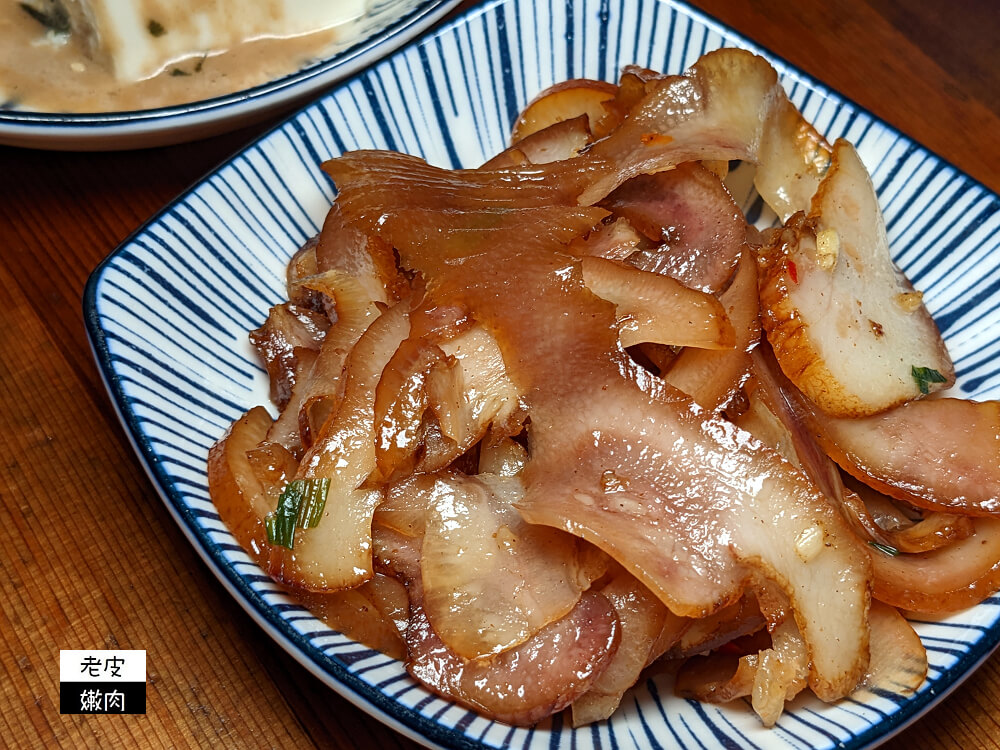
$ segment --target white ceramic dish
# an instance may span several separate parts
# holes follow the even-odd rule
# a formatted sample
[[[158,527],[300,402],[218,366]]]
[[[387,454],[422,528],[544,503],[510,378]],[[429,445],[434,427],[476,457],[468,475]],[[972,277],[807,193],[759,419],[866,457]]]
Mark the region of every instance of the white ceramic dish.
[[[612,79],[626,62],[679,73],[710,48],[754,45],[688,6],[668,0],[585,0],[572,4],[494,0],[352,79],[273,130],[183,195],[108,257],[90,279],[85,301],[87,322],[100,368],[129,435],[165,502],[206,562],[253,617],[288,651],[342,695],[428,746],[455,748],[615,748],[619,747],[864,748],[876,745],[928,709],[991,653],[999,639],[1000,597],[943,620],[915,622],[930,658],[930,676],[915,696],[906,700],[867,693],[828,706],[805,696],[795,701],[773,729],[764,729],[746,705],[713,706],[675,699],[668,684],[653,679],[634,688],[611,720],[573,731],[558,717],[533,729],[515,729],[490,721],[429,693],[409,679],[401,664],[335,634],[283,595],[236,544],[215,513],[206,489],[205,453],[233,419],[252,405],[268,402],[268,382],[247,341],[247,330],[263,322],[269,306],[284,298],[284,262],[321,225],[333,192],[318,164],[338,152],[358,148],[389,148],[418,154],[441,166],[476,165],[503,147],[512,118],[535,93],[555,81],[582,76]],[[1000,214],[997,196],[864,111],[760,49],[776,64],[794,102],[830,137],[844,136],[856,143],[881,196],[895,257],[926,296],[956,360],[960,392],[978,398],[1000,398]]]
[[[196,102],[148,110],[86,114],[63,114],[0,109],[0,144],[54,150],[121,150],[165,145],[199,139],[258,122],[273,114],[303,101],[388,54],[426,30],[461,1],[457,0],[379,0],[372,4],[369,14],[351,26],[351,35],[340,44],[336,53],[287,75],[251,88]]]

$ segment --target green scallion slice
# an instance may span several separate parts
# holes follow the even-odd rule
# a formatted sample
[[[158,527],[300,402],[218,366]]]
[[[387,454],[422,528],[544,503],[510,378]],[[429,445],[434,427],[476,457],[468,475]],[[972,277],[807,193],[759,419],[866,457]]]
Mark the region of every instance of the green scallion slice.
[[[316,527],[320,522],[324,510],[330,483],[329,477],[319,479],[297,480],[304,483],[303,490],[303,500],[299,511],[298,520],[299,526],[304,529]]]
[[[929,384],[934,383],[944,383],[948,381],[942,374],[933,368],[923,367],[911,366],[911,373],[918,386],[921,394],[927,395],[930,391]]]
[[[294,534],[303,498],[303,480],[295,480],[288,483],[279,497],[277,509],[272,513],[268,514],[265,520],[269,543],[292,549],[294,545]]]
[[[899,550],[893,547],[877,542],[871,542],[870,540],[869,545],[885,554],[893,557],[898,556],[901,554]]]
[[[279,497],[278,508],[264,519],[269,543],[294,549],[294,537],[296,528],[306,529],[316,527],[322,518],[330,483],[329,477],[293,480],[287,484]]]

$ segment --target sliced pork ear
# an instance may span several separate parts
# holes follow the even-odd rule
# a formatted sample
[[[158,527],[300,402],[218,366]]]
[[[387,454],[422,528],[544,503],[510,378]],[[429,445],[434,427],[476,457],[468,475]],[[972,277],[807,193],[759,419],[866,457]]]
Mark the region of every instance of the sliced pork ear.
[[[758,599],[769,621],[770,645],[756,652],[737,657],[739,652],[737,648],[722,650],[704,657],[695,657],[686,663],[678,676],[676,691],[682,696],[720,703],[747,696],[751,697],[751,705],[765,726],[773,726],[783,713],[786,702],[791,700],[806,687],[809,670],[807,648],[795,622],[784,608],[789,604],[781,593],[765,583],[759,592]]]
[[[740,210],[717,177],[698,164],[690,161],[670,171],[637,176],[620,187],[600,204],[625,219],[658,246],[640,251],[630,257],[629,262],[642,270],[670,276],[690,287],[714,293],[721,292],[730,279],[745,242],[746,222]]]
[[[829,162],[829,145],[790,103],[772,67],[765,60],[741,49],[724,49],[706,54],[683,75],[647,80],[635,89],[644,95],[631,106],[623,123],[608,137],[595,143],[585,156],[608,167],[598,171],[578,199],[581,204],[595,203],[635,175],[664,171],[680,163],[701,160],[746,160],[759,165],[755,181],[762,197],[783,218],[806,208]]]
[[[271,400],[282,410],[287,405],[301,369],[297,353],[304,349],[318,351],[330,325],[327,317],[310,309],[287,303],[283,303],[272,307],[264,324],[250,333],[250,341],[256,348],[269,374]]]
[[[500,349],[494,336],[481,325],[477,325],[446,342],[441,342],[441,349],[447,359],[434,366],[428,374],[427,390],[431,409],[437,417],[442,434],[454,443],[455,456],[461,455],[482,438],[491,426],[498,435],[513,435],[520,432],[520,393],[510,378]]]
[[[764,328],[783,373],[825,413],[840,417],[860,417],[877,413],[954,383],[954,368],[936,327],[920,298],[891,260],[884,222],[868,174],[851,144],[838,140],[830,168],[813,199],[808,217],[794,217],[761,254],[762,272],[760,286]]]
[[[861,419],[834,419],[813,411],[808,417],[821,445],[848,472],[887,495],[922,508],[977,516],[1000,515],[1000,401],[976,402],[947,398],[938,398],[911,402],[881,414]]]
[[[873,596],[880,601],[904,610],[933,614],[949,613],[977,604],[1000,588],[1000,520],[991,518],[975,518],[973,534],[935,551],[917,554],[898,554],[891,550],[871,549],[873,572]]]
[[[338,201],[346,219],[363,219],[369,232],[381,216],[401,206],[440,210],[505,209],[596,204],[629,179],[641,174],[666,171],[688,161],[741,159],[757,164],[756,182],[761,195],[783,218],[807,207],[829,162],[829,146],[790,104],[773,68],[766,61],[743,50],[727,49],[707,54],[684,75],[657,80],[631,110],[620,126],[576,158],[544,164],[492,170],[442,170],[431,167],[418,158],[380,152],[353,152],[323,164],[341,191]]]
[[[469,660],[491,657],[527,641],[546,626],[566,615],[577,604],[583,590],[591,584],[579,566],[576,538],[552,528],[526,524],[510,503],[524,494],[518,479],[484,475],[474,478],[453,473],[440,476],[437,490],[427,510],[421,557],[423,608],[434,630],[451,651]]]
[[[520,506],[527,521],[557,525],[599,545],[652,589],[677,615],[706,616],[740,595],[745,578],[755,569],[779,582],[788,595],[812,661],[811,687],[821,698],[832,701],[853,689],[867,661],[866,615],[869,571],[867,556],[846,525],[812,484],[774,453],[761,447],[750,435],[721,422],[694,415],[685,399],[677,397],[672,409],[657,401],[641,404],[614,391],[605,398],[593,396],[585,411],[589,420],[571,433],[565,421],[547,420],[555,434],[532,433],[532,457],[523,473],[529,492]],[[727,538],[727,546],[704,544],[699,540]],[[641,459],[646,455],[664,457],[650,466]],[[581,406],[572,412],[579,421]]]
[[[753,379],[748,384],[748,411],[736,420],[802,470],[832,503],[840,507],[845,495],[843,483],[837,467],[818,444],[807,418],[803,397],[781,372],[766,340],[751,353]]]
[[[868,555],[817,490],[780,457],[722,419],[708,418],[677,390],[654,383],[628,361],[616,341],[614,307],[585,290],[581,273],[561,247],[602,218],[576,209],[534,209],[489,215],[433,212],[400,207],[380,220],[379,227],[398,249],[402,265],[420,272],[440,300],[461,300],[496,337],[511,375],[532,411],[528,433],[531,457],[523,472],[528,494],[518,506],[525,520],[566,530],[598,545],[648,586],[675,614],[703,616],[738,598],[749,574],[757,569],[781,584],[788,594],[813,663],[810,684],[820,697],[833,700],[852,690],[867,662]],[[511,305],[510,289],[518,289],[518,304]]]
[[[430,165],[418,157],[385,151],[353,151],[326,162],[321,167],[334,180],[339,192],[337,204],[346,219],[357,224],[365,232],[378,232],[380,218],[403,208],[439,211],[490,211],[497,212],[553,206],[576,206],[579,192],[591,174],[601,169],[581,162],[585,157],[545,164],[495,170],[448,170]]]
[[[731,284],[720,296],[720,302],[734,330],[735,341],[732,349],[714,350],[691,347],[683,350],[662,375],[667,382],[687,394],[700,406],[710,411],[722,410],[734,397],[750,376],[752,350],[757,346],[760,336],[759,305],[757,291],[757,274],[755,261],[748,251],[742,256]]]
[[[614,609],[606,598],[596,593],[586,592],[569,614],[545,627],[524,643],[488,659],[466,659],[451,651],[437,635],[424,610],[424,594],[420,566],[422,541],[420,537],[407,537],[375,524],[373,528],[374,558],[379,571],[399,578],[406,583],[410,602],[410,618],[405,637],[407,648],[407,670],[417,680],[436,693],[465,705],[494,720],[517,725],[531,725],[564,708],[589,689],[613,657],[620,639],[620,627]]]
[[[265,516],[276,508],[276,500],[263,484],[246,454],[264,440],[272,421],[266,409],[257,405],[233,423],[225,435],[209,451],[207,468],[209,489],[212,500],[222,520],[241,546],[263,567],[269,566],[270,549],[265,523]]]
[[[707,653],[739,638],[761,630],[766,623],[753,592],[748,590],[738,601],[707,617],[693,620],[680,638],[667,653],[668,658],[686,658],[694,655]]]
[[[483,164],[482,169],[495,169],[520,166],[527,164],[543,164],[572,158],[578,155],[593,138],[590,130],[588,116],[582,115],[554,123],[519,140],[512,146]]]
[[[654,648],[667,648],[661,637],[666,631],[678,639],[690,622],[686,619],[674,615],[641,583],[618,565],[609,580],[598,591],[612,603],[621,626],[621,639],[618,649],[608,666],[589,690],[574,701],[571,707],[573,726],[579,726],[608,718],[617,708],[625,692],[635,684],[642,670],[652,659],[660,655],[652,653]]]
[[[602,103],[606,114],[594,124],[595,137],[604,137],[618,128],[629,112],[665,76],[655,71],[635,65],[630,64],[623,67],[619,80],[617,91],[614,98]]]
[[[288,402],[268,431],[267,440],[281,445],[300,458],[304,449],[300,427],[299,416],[304,402],[312,390],[311,380],[319,353],[318,350],[300,348],[294,351],[295,379]]]
[[[751,705],[765,726],[773,726],[783,712],[786,702],[791,700],[806,687],[809,670],[809,657],[806,645],[793,620],[789,618],[772,629],[772,647],[760,652],[751,693]]]
[[[407,654],[397,619],[401,614],[403,623],[408,619],[408,604],[406,591],[403,584],[390,577],[376,574],[373,579],[354,589],[329,593],[300,593],[298,598],[316,617],[332,628],[350,638],[396,659],[403,660]]]
[[[495,720],[516,725],[531,725],[564,708],[589,689],[606,667],[618,646],[619,626],[613,609],[607,599],[598,594],[587,593],[567,616],[546,627],[528,641],[489,660],[466,660],[446,648],[431,627],[419,602],[419,592],[411,585],[411,616],[406,638],[409,653],[407,669],[412,676],[430,689],[467,706]]]
[[[278,548],[281,553],[269,572],[279,581],[293,587],[316,591],[332,591],[357,586],[372,577],[371,528],[373,511],[383,495],[377,490],[362,489],[361,485],[375,468],[374,411],[375,390],[385,366],[409,332],[409,305],[404,302],[395,305],[376,319],[352,349],[345,365],[346,376],[344,395],[336,414],[326,421],[314,444],[302,458],[297,479],[329,479],[329,489],[320,522],[313,528],[296,528],[293,549]]]
[[[692,289],[670,277],[639,270],[629,265],[596,257],[583,257],[580,262],[584,283],[592,293],[616,305],[620,328],[619,335],[623,348],[645,342],[713,349],[731,349],[735,343],[735,334],[721,303],[712,295]]]
[[[588,133],[607,113],[604,103],[615,98],[617,86],[608,82],[590,79],[574,79],[558,83],[541,92],[526,106],[513,126],[511,138],[512,144],[518,145],[531,135],[564,121],[572,120],[580,116],[586,116]]]
[[[424,416],[429,404],[426,385],[428,373],[433,365],[443,360],[445,355],[439,347],[421,338],[411,336],[403,342],[385,367],[375,392],[374,415],[376,467],[368,482],[376,485],[411,474],[418,461],[418,452],[422,446]]]
[[[319,271],[316,252],[319,242],[319,234],[308,240],[291,258],[286,269],[286,285],[289,302],[293,304],[320,312],[324,312],[324,307],[321,295],[301,286],[300,281],[305,278],[316,275]]]
[[[827,422],[841,422],[854,425],[856,420],[831,420],[810,408],[803,397],[781,373],[766,345],[752,354],[754,376],[748,395],[748,409],[734,420],[766,443],[776,447],[783,455],[802,469],[840,510],[860,539],[904,552],[928,552],[968,536],[973,528],[971,518],[945,512],[921,512],[911,506],[907,515],[890,498],[852,477],[841,478],[841,472],[816,441],[814,434]],[[880,436],[869,435],[864,441],[856,441],[867,450],[888,450],[883,444],[905,433],[893,431]],[[885,420],[891,412],[870,419]],[[868,446],[866,441],[874,439],[878,446]]]
[[[925,680],[928,669],[928,662],[926,650],[910,623],[894,608],[874,601],[869,616],[871,631],[871,660],[861,689],[878,695],[893,694],[905,697],[912,695]]]
[[[308,377],[308,382],[302,395],[296,394],[299,402],[298,422],[302,445],[309,447],[324,423],[338,407],[344,389],[343,370],[345,361],[352,348],[374,319],[379,315],[378,298],[373,298],[370,283],[337,270],[330,270],[301,281],[303,286],[321,293],[327,301],[335,321],[325,336]]]
[[[436,494],[452,492],[450,485],[438,474],[415,474],[401,481],[390,484],[385,488],[383,501],[376,508],[373,518],[374,522],[400,535],[407,537],[423,537],[428,509],[437,503]]]
[[[409,292],[407,281],[399,273],[391,247],[375,235],[367,233],[351,222],[342,210],[339,201],[333,204],[327,216],[315,250],[317,274],[331,270],[358,280],[369,299],[383,303],[397,300]]]
[[[735,653],[725,652],[715,652],[708,654],[695,656],[689,659],[681,666],[676,677],[674,688],[675,694],[682,698],[717,704],[727,703],[752,694],[756,670],[759,663],[759,655],[755,653],[741,656]]]
[[[966,538],[973,533],[975,527],[973,517],[936,511],[921,511],[911,506],[901,504],[849,476],[845,480],[848,500],[845,505],[853,516],[854,525],[864,527],[859,536],[867,540],[904,553],[915,553],[930,552]]]

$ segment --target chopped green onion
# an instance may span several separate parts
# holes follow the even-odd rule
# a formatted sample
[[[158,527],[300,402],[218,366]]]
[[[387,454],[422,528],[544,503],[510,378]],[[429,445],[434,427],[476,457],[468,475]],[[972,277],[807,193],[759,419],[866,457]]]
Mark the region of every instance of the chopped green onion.
[[[278,507],[273,513],[269,513],[265,519],[269,543],[293,549],[296,526],[304,529],[316,527],[321,520],[329,488],[330,481],[327,477],[318,479],[294,480],[288,483],[279,496]]]
[[[944,383],[948,381],[941,373],[936,370],[931,368],[911,366],[911,372],[912,376],[916,382],[921,393],[925,395],[930,393],[929,383]]]
[[[294,548],[294,542],[295,520],[287,517],[269,513],[265,519],[265,522],[269,544],[283,546],[289,549]]]
[[[330,483],[329,477],[320,479],[296,480],[305,482],[303,490],[304,498],[299,511],[298,522],[301,528],[305,529],[315,527],[319,524],[324,510]]]
[[[269,543],[292,549],[294,545],[294,533],[303,497],[303,480],[295,480],[288,483],[280,495],[277,508],[273,513],[268,514],[265,520],[267,528]]]
[[[897,549],[888,545],[870,541],[869,545],[887,555],[894,557],[900,555],[900,551]]]

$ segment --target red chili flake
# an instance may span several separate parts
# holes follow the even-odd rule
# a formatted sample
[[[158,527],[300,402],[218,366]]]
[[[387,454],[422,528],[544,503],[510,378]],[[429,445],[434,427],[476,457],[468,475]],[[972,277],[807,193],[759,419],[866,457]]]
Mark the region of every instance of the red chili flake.
[[[798,282],[797,268],[794,262],[789,260],[790,261],[786,261],[786,266],[790,277],[793,282],[797,284]]]

